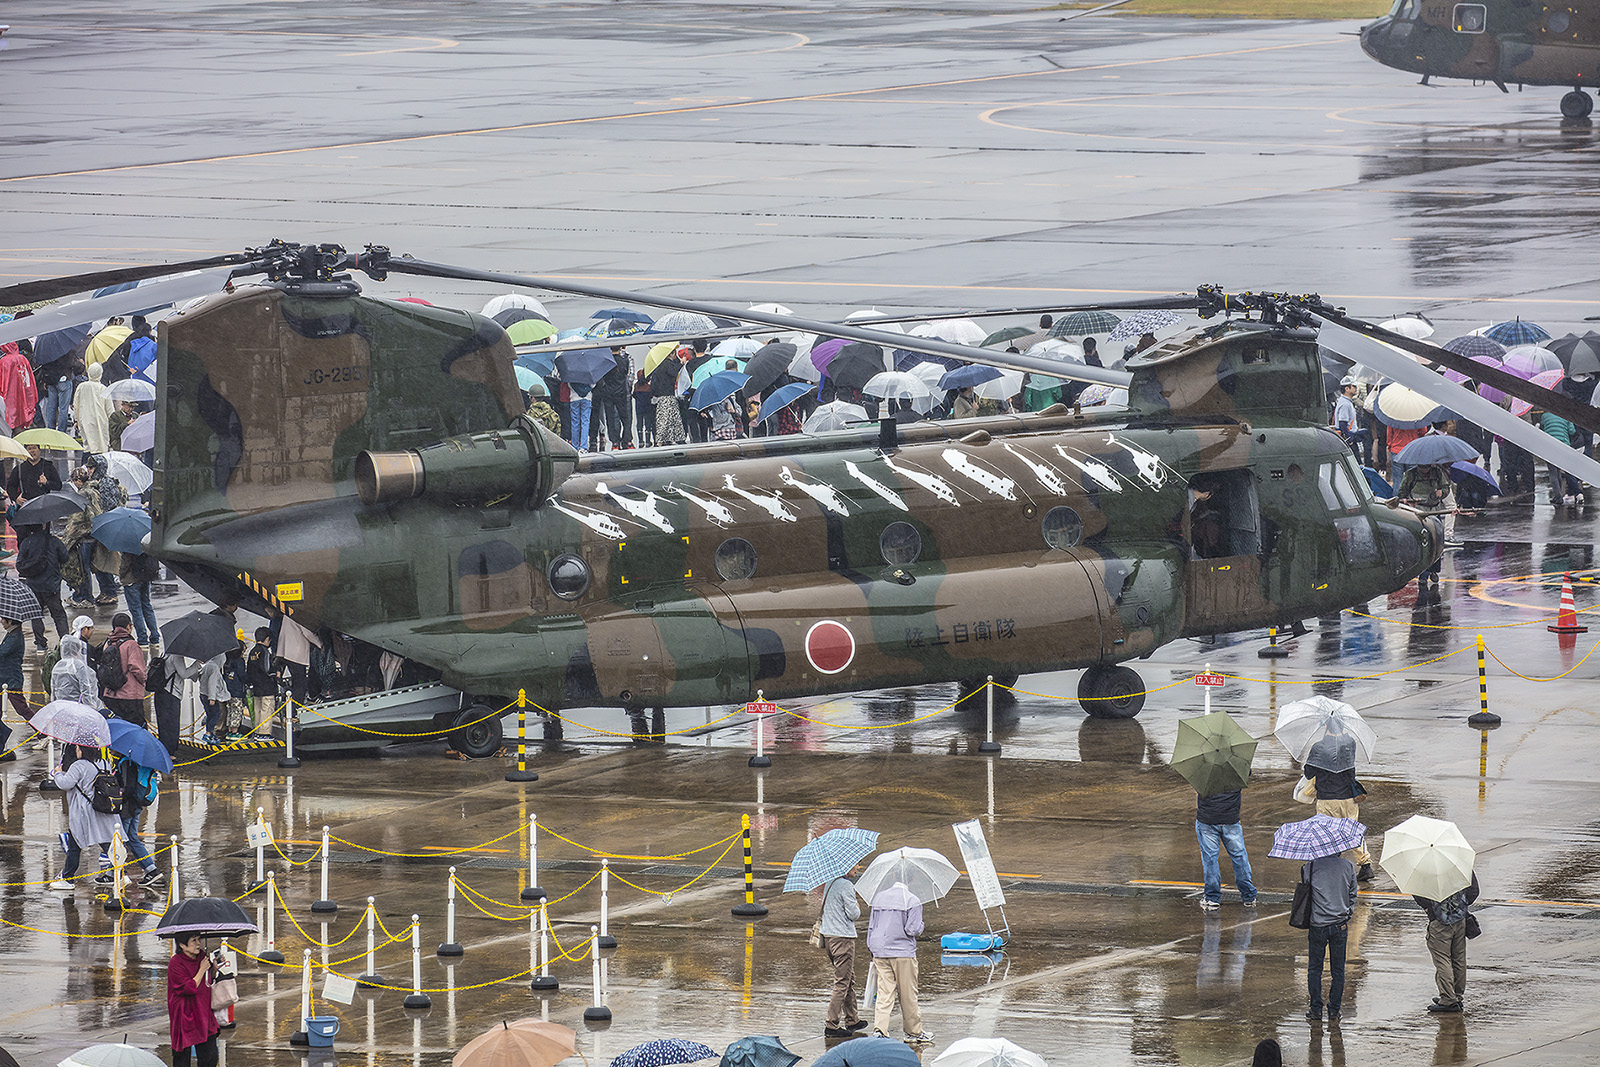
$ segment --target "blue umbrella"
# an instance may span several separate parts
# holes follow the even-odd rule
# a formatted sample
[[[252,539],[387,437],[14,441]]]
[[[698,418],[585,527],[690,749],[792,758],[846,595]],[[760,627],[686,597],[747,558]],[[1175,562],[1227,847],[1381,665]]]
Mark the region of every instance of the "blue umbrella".
[[[718,1056],[714,1049],[700,1042],[684,1039],[670,1038],[650,1041],[625,1050],[611,1061],[611,1067],[670,1067]]]
[[[992,366],[973,364],[946,372],[938,381],[938,388],[944,390],[964,388],[974,386],[1003,377],[1003,372]]]
[[[1500,485],[1487,470],[1475,463],[1462,461],[1452,463],[1449,473],[1452,482],[1460,484],[1476,480],[1483,483],[1496,495],[1501,495],[1502,491]]]
[[[606,349],[596,348],[559,353],[555,361],[555,377],[572,385],[592,386],[616,365],[616,357]]]
[[[878,832],[854,828],[835,828],[807,843],[795,854],[783,891],[797,891],[806,892],[846,874],[862,859],[876,848]]]
[[[1395,457],[1398,462],[1407,466],[1415,466],[1454,463],[1460,461],[1471,461],[1477,458],[1477,451],[1470,445],[1458,438],[1444,434],[1426,434],[1403,447]]]
[[[797,382],[787,384],[774,391],[762,404],[757,421],[764,422],[811,391],[811,383]]]
[[[654,322],[653,317],[640,311],[624,307],[615,307],[596,310],[590,317],[594,319],[603,319],[620,320],[638,323],[648,326]]]
[[[553,377],[555,364],[558,353],[538,350],[537,349],[519,354],[514,362],[516,366],[530,370],[541,377]]]
[[[163,773],[172,773],[174,766],[171,756],[155,737],[144,727],[116,718],[108,720],[110,735],[109,749],[126,757],[140,766],[150,768]]]
[[[103,513],[92,520],[92,537],[113,551],[122,552],[138,555],[144,552],[144,539],[149,535],[151,528],[151,518],[143,509],[124,506]]]
[[[933,354],[925,354],[902,349],[895,349],[893,353],[895,365],[894,370],[908,371],[913,367],[922,362],[931,362],[939,364],[951,370],[957,369],[965,365],[961,360],[955,357]]]
[[[730,397],[744,386],[748,380],[748,375],[741,372],[724,370],[711,375],[696,388],[689,407],[697,411],[703,410],[723,401]]]
[[[33,362],[35,366],[43,366],[76,351],[81,351],[89,335],[89,328],[87,323],[68,327],[38,336],[34,342]]]
[[[1386,500],[1395,497],[1395,489],[1386,479],[1373,468],[1363,466],[1362,470],[1369,486],[1377,498]]]
[[[888,1037],[865,1037],[842,1042],[826,1052],[813,1061],[812,1067],[921,1067],[921,1061],[915,1052],[904,1042]]]
[[[775,1036],[749,1036],[736,1040],[728,1045],[719,1063],[719,1067],[793,1067],[801,1057],[791,1051]]]
[[[1308,860],[1335,855],[1359,846],[1367,828],[1357,820],[1318,814],[1308,819],[1283,824],[1274,833],[1274,843],[1267,855],[1272,857],[1285,859]]]
[[[1542,326],[1517,319],[1495,324],[1483,331],[1483,335],[1508,348],[1526,344],[1537,344],[1552,337]]]
[[[602,339],[640,334],[646,332],[646,326],[640,322],[624,318],[599,319],[581,331],[583,336],[593,339]]]

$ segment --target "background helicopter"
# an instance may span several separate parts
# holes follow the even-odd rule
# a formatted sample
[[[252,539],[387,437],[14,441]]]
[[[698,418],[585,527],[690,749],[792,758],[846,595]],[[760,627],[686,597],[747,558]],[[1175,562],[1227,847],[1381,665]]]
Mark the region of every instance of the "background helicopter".
[[[542,708],[699,706],[907,685],[1082,667],[1079,694],[1091,716],[1130,717],[1142,707],[1144,683],[1126,664],[1177,638],[1279,624],[1363,602],[1404,585],[1440,554],[1438,523],[1377,505],[1345,445],[1327,429],[1316,322],[1346,327],[1364,362],[1597,483],[1600,467],[1370,336],[1450,366],[1460,358],[1351,318],[1310,295],[1199,293],[1138,303],[1226,317],[1148,351],[1124,373],[834,323],[427,263],[370,248],[361,254],[279,243],[232,257],[6,287],[0,300],[39,299],[95,285],[218,267],[267,279],[203,299],[162,323],[151,550],[204,595],[336,630],[438,670],[446,683],[496,708],[521,688]],[[497,323],[466,312],[367,297],[345,271],[484,280],[711,313],[767,327],[818,332],[1129,388],[1129,410],[1091,414],[1058,407],[1036,415],[872,427],[821,434],[583,456],[524,416],[508,339]],[[1471,374],[1595,429],[1597,412],[1515,377],[1463,360]],[[454,720],[485,722],[457,745],[480,755],[499,747],[499,722],[474,705]],[[121,293],[56,312],[98,318]]]
[[[1561,113],[1567,118],[1584,118],[1593,110],[1593,98],[1583,90],[1600,76],[1600,10],[1591,5],[1538,5],[1512,0],[1487,0],[1481,3],[1454,3],[1449,0],[1396,0],[1390,13],[1360,29],[1361,45],[1370,57],[1389,67],[1423,74],[1423,85],[1433,76],[1492,82],[1506,93],[1508,84],[1575,87],[1560,100]]]

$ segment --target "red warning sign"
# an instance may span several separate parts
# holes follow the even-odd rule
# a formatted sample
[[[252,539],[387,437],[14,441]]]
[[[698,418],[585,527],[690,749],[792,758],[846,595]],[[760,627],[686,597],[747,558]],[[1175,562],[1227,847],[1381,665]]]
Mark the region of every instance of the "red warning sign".
[[[1197,686],[1208,687],[1221,687],[1225,685],[1225,676],[1213,673],[1202,673],[1194,676],[1194,682]]]

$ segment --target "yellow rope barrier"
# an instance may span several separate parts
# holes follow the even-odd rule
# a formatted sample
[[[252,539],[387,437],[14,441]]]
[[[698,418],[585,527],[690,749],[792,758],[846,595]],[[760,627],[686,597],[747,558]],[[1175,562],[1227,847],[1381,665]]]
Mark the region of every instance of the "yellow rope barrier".
[[[477,845],[453,849],[444,849],[423,853],[414,853],[392,852],[360,845],[335,836],[330,836],[329,840],[366,852],[379,855],[401,858],[429,858],[471,852],[497,843],[525,831],[520,825],[507,833]]]
[[[0,883],[0,888],[29,887],[35,887],[48,885],[56,879],[45,879],[40,881],[6,882]],[[173,846],[170,842],[154,850],[148,850],[149,857],[153,860],[158,856],[170,851]],[[73,876],[72,882],[94,877],[99,871],[88,871]],[[139,863],[138,859],[131,859],[122,865],[128,867]]]
[[[315,710],[313,706],[298,703],[292,699],[288,702],[296,708],[324,721],[334,723],[342,728],[375,736],[402,738],[421,738],[451,733],[503,715],[517,706],[514,701],[471,722],[428,731],[400,732],[387,732],[368,729],[326,716]]]
[[[314,852],[306,859],[302,861],[295,861],[288,855],[283,852],[279,846],[277,839],[274,837],[271,842],[274,850],[286,862],[292,867],[304,867],[315,861],[321,855],[322,849],[320,843]]]
[[[1485,650],[1494,660],[1509,672],[1518,677],[1531,682],[1549,682],[1559,680],[1568,676],[1586,661],[1600,646],[1600,641],[1597,641],[1586,654],[1565,672],[1551,677],[1535,677],[1523,674],[1508,665],[1486,645]]]
[[[743,705],[714,720],[678,730],[655,733],[638,734],[631,732],[613,731],[575,721],[530,700],[527,704],[545,715],[567,724],[595,733],[614,737],[645,738],[664,738],[670,736],[676,736],[701,730],[736,716],[742,712]]]
[[[663,892],[653,890],[637,885],[615,871],[611,871],[611,876],[635,889],[648,894],[663,897],[667,897],[687,889],[715,868],[734,846],[736,839],[742,836],[742,830],[740,835],[735,835],[735,839],[730,839],[729,844],[715,860],[691,880],[675,889]]]
[[[349,941],[360,929],[360,924],[353,924],[349,933],[341,940],[330,943],[324,943],[313,937],[304,929],[293,915],[287,903],[283,898],[275,880],[271,880],[270,884],[274,895],[282,906],[283,912],[297,931],[312,945],[319,948],[330,949],[338,947]]]
[[[639,861],[659,861],[679,859],[705,852],[738,838],[741,833],[736,833],[727,838],[722,839],[697,849],[676,853],[655,855],[641,854],[622,854],[610,853],[584,845],[549,829],[540,822],[539,829],[562,841],[598,857],[609,859],[617,859]]]
[[[504,907],[513,907],[517,906],[494,901],[477,893],[458,879],[451,878],[455,885],[463,891],[464,899],[484,916],[502,922],[520,922],[528,918],[528,913],[509,917],[496,915],[484,909],[473,897],[478,897],[489,903]],[[537,910],[535,906],[526,906],[529,912]]]

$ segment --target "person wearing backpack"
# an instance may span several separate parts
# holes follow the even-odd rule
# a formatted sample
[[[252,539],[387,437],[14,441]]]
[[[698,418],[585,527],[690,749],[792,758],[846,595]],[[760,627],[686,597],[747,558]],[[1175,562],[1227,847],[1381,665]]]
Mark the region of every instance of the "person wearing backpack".
[[[114,716],[148,729],[144,702],[146,695],[147,663],[144,652],[131,633],[132,619],[125,611],[113,615],[111,633],[101,651],[100,660],[96,669],[102,700]]]
[[[119,813],[97,810],[95,803],[96,793],[102,793],[96,779],[103,774],[115,781],[107,764],[93,757],[92,750],[74,744],[65,747],[61,769],[51,776],[54,783],[67,798],[69,830],[66,840],[66,860],[59,877],[47,886],[53,890],[72,890],[82,851],[86,847],[107,848],[117,832]]]
[[[59,638],[65,637],[68,632],[67,616],[61,601],[62,570],[67,558],[66,546],[52,533],[47,525],[24,525],[18,527],[17,573],[34,593],[44,611],[50,615]],[[47,651],[43,615],[33,620],[33,632],[36,651]]]
[[[70,635],[61,639],[58,649],[60,657],[49,673],[50,700],[68,700],[75,701],[96,709],[104,708],[101,702],[99,679],[87,660],[87,643],[80,638]]]
[[[129,862],[138,862],[145,873],[138,884],[146,888],[156,887],[165,877],[139,838],[139,826],[145,809],[155,801],[159,783],[159,774],[153,768],[143,767],[130,757],[124,757],[118,761],[115,769],[123,789],[123,808],[120,820],[129,855]]]

